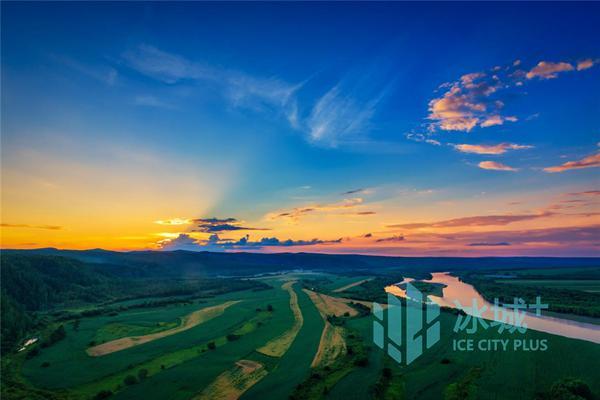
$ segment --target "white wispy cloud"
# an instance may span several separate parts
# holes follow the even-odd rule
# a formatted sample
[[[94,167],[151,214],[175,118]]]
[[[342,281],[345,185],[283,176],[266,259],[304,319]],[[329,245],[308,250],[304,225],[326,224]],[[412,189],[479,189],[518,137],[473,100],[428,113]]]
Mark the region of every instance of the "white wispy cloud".
[[[134,104],[139,106],[154,107],[158,108],[173,109],[177,107],[156,97],[151,95],[139,95],[134,98]]]
[[[127,66],[144,75],[170,85],[187,82],[204,82],[219,88],[222,95],[233,107],[244,108],[259,112],[270,112],[280,116],[288,122],[290,127],[304,134],[309,142],[318,146],[334,147],[340,144],[364,138],[365,134],[369,129],[369,123],[375,112],[378,104],[386,91],[387,85],[382,89],[374,91],[372,81],[368,79],[362,79],[355,83],[358,80],[344,79],[330,89],[320,97],[312,100],[304,98],[302,108],[299,100],[298,91],[302,89],[307,82],[290,83],[276,76],[258,77],[241,71],[215,67],[207,64],[190,60],[182,56],[170,53],[147,44],[143,44],[121,55]],[[155,97],[141,96],[136,99],[136,104],[159,107],[170,104]]]
[[[110,66],[104,65],[93,65],[80,62],[69,57],[54,55],[50,57],[56,61],[79,73],[84,75],[110,86],[114,86],[118,80],[118,73],[116,69]]]
[[[375,113],[376,107],[381,97],[379,96],[364,102],[362,102],[353,96],[343,92],[340,85],[336,85],[321,97],[316,103],[312,109],[307,121],[307,126],[309,137],[311,141],[331,146],[335,146],[342,141],[355,138],[365,132],[368,128],[369,121]]]
[[[235,107],[241,107],[256,110],[262,110],[266,108],[282,113],[292,125],[297,113],[295,93],[304,83],[291,84],[276,77],[256,77],[240,71],[218,68],[188,59],[182,56],[167,52],[150,45],[143,44],[134,49],[126,52],[122,56],[128,66],[142,74],[167,84],[174,84],[187,81],[201,81],[221,88],[222,95]]]

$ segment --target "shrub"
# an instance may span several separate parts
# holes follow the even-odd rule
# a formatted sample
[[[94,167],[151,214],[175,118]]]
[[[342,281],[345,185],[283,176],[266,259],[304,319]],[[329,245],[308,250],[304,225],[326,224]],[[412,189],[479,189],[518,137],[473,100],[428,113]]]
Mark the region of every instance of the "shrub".
[[[364,367],[368,365],[368,361],[367,357],[362,357],[358,359],[354,362],[355,365],[360,367]]]
[[[146,369],[142,369],[138,371],[138,378],[140,381],[146,379],[148,375],[148,370]]]
[[[227,340],[230,341],[234,341],[239,339],[240,337],[240,335],[232,334],[228,334],[227,336]]]
[[[579,399],[592,400],[594,397],[588,385],[580,379],[570,378],[564,378],[552,385],[550,392],[550,400],[562,400]]]
[[[37,356],[41,353],[40,349],[37,347],[35,347],[27,353],[26,358],[29,359],[33,358]]]
[[[212,350],[216,349],[216,345],[214,341],[212,341],[207,344],[208,348],[208,349]]]
[[[129,386],[132,385],[136,384],[138,382],[135,376],[131,375],[127,375],[124,379],[124,384]]]
[[[96,400],[100,400],[105,399],[113,395],[112,391],[108,390],[102,390],[96,394],[94,398]]]
[[[274,310],[273,306],[270,304],[267,305],[267,309],[269,312],[273,312]]]
[[[50,363],[46,361],[47,362],[43,362],[41,365],[42,368],[46,368],[50,366]]]

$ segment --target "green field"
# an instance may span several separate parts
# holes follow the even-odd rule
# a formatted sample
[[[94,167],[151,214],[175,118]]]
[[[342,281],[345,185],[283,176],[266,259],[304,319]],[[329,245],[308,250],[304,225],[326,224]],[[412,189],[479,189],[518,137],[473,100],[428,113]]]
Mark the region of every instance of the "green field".
[[[440,341],[409,366],[399,366],[372,343],[372,317],[363,309],[358,316],[337,317],[329,321],[341,328],[348,346],[353,347],[352,354],[341,355],[328,367],[310,368],[321,339],[324,322],[317,309],[302,287],[317,287],[324,292],[346,298],[356,294],[368,295],[379,277],[345,292],[333,293],[334,289],[369,278],[365,276],[339,276],[319,273],[299,274],[294,273],[260,278],[270,289],[233,292],[199,300],[156,307],[137,308],[63,322],[67,337],[42,350],[38,356],[26,357],[26,351],[10,357],[13,367],[18,366],[17,379],[30,394],[38,391],[41,397],[24,396],[20,398],[90,399],[103,391],[110,391],[113,399],[190,399],[198,395],[226,371],[231,371],[239,360],[251,360],[266,368],[266,375],[240,396],[244,400],[301,398],[312,399],[453,399],[453,393],[462,391],[478,399],[534,399],[536,395],[547,392],[554,382],[567,377],[583,379],[595,393],[600,392],[600,382],[597,364],[600,357],[600,345],[529,331],[522,338],[548,340],[548,351],[462,352],[452,349],[452,339],[467,337],[465,333],[453,333],[456,314],[442,311],[442,336]],[[102,356],[92,357],[85,352],[91,345],[125,337],[144,335],[174,328],[189,313],[233,300],[239,300],[218,316],[182,332]],[[281,287],[288,280],[297,281],[292,287],[297,296],[303,319],[302,327],[286,353],[280,357],[265,356],[255,350],[289,330],[294,325],[294,316],[290,307],[290,293]],[[468,337],[475,339],[504,338],[488,329]],[[549,280],[553,285],[572,285],[580,280]],[[529,284],[533,281],[506,279],[513,285]]]
[[[497,280],[497,282],[502,283],[520,285],[543,287],[550,288],[563,289],[578,290],[588,292],[600,292],[600,280],[551,280],[529,279],[510,279],[506,280]]]

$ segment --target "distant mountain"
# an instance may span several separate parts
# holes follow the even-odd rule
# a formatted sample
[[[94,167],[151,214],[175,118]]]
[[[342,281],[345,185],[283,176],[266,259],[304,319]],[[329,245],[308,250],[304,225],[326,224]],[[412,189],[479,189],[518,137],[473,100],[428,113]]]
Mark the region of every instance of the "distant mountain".
[[[329,271],[334,272],[365,270],[375,274],[378,269],[396,269],[400,271],[417,270],[421,272],[486,269],[497,268],[508,269],[550,267],[581,267],[600,266],[600,258],[511,257],[460,258],[456,257],[393,257],[358,255],[340,255],[305,253],[277,253],[273,254],[251,253],[226,253],[196,252],[179,250],[170,252],[162,251],[144,251],[118,252],[99,249],[87,250],[61,250],[50,248],[30,250],[4,250],[3,254],[32,254],[62,256],[78,260],[85,263],[102,265],[99,271],[120,277],[157,277],[162,276],[181,277],[240,276],[297,269]]]

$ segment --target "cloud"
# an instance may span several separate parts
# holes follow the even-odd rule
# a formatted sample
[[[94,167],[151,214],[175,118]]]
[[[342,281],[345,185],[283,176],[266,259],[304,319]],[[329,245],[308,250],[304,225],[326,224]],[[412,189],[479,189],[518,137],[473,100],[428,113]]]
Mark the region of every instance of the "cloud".
[[[166,83],[173,84],[179,81],[184,80],[217,79],[217,73],[210,67],[189,61],[183,57],[160,50],[153,46],[143,44],[132,50],[128,51],[123,54],[123,58],[128,64],[132,68],[143,74]]]
[[[185,234],[181,233],[176,238],[163,240],[158,243],[160,248],[163,250],[197,250],[201,246],[197,239],[193,238],[189,234]]]
[[[307,246],[333,244],[342,242],[342,238],[334,240],[323,240],[316,238],[309,240],[295,240],[289,239],[285,240],[281,240],[275,237],[264,237],[257,241],[251,241],[249,234],[237,240],[226,239],[222,239],[216,234],[212,234],[208,239],[204,240],[196,239],[187,234],[181,233],[176,238],[161,240],[158,244],[162,250],[179,250],[202,251],[222,251],[233,250],[231,251],[244,250],[261,249],[267,247],[284,247]]]
[[[348,192],[343,192],[342,195],[348,195],[352,194],[361,193],[365,191],[367,189],[361,188],[357,189],[355,189],[347,191]]]
[[[197,232],[212,233],[228,231],[249,230],[270,230],[266,228],[259,228],[249,227],[241,225],[241,222],[234,218],[223,218],[223,219],[212,217],[214,218],[206,218],[194,219],[192,222],[198,225],[192,232]]]
[[[485,247],[504,246],[510,246],[511,244],[507,242],[501,242],[491,243],[483,242],[479,242],[477,243],[472,243],[468,244],[468,246],[475,247]]]
[[[376,215],[376,212],[372,211],[360,211],[352,214],[362,216],[371,215]]]
[[[134,98],[134,104],[138,106],[142,106],[159,108],[172,109],[176,109],[173,105],[163,101],[154,96],[150,95],[139,95]]]
[[[570,63],[564,62],[553,62],[541,61],[533,68],[526,74],[526,78],[529,79],[537,78],[542,79],[553,79],[558,77],[558,73],[569,71],[573,71],[574,67]]]
[[[214,224],[229,223],[234,223],[238,221],[236,218],[231,217],[225,218],[221,218],[213,217],[211,218],[202,218],[194,219],[193,222],[198,223]]]
[[[454,148],[460,151],[465,153],[484,154],[491,154],[496,155],[503,154],[509,150],[515,150],[528,149],[533,148],[533,146],[527,145],[521,145],[510,143],[501,143],[494,145],[482,145],[460,144],[454,145]]]
[[[394,236],[390,237],[382,238],[376,240],[375,242],[379,243],[386,242],[396,242],[403,241],[405,240],[404,236]]]
[[[364,202],[363,198],[358,197],[356,198],[352,198],[344,199],[343,201],[334,203],[318,204],[308,205],[303,207],[299,207],[288,210],[274,212],[267,214],[266,218],[272,220],[284,218],[296,221],[305,216],[312,213],[325,212],[334,212],[342,210],[346,210],[360,206]],[[375,212],[365,211],[363,215],[369,215]]]
[[[570,170],[588,168],[596,167],[600,167],[600,152],[595,154],[588,156],[580,160],[574,161],[569,161],[557,166],[550,167],[544,168],[544,171],[552,173],[558,172],[562,172]]]
[[[488,170],[507,171],[516,171],[519,169],[514,168],[498,162],[492,161],[483,161],[478,164],[479,168]]]
[[[268,108],[284,115],[293,127],[297,118],[297,106],[294,94],[304,83],[291,84],[275,77],[255,77],[239,71],[217,68],[209,65],[191,61],[179,55],[169,53],[147,44],[142,44],[136,48],[126,52],[122,56],[128,66],[142,74],[167,84],[175,84],[188,81],[195,82],[204,82],[221,88],[222,95],[235,107],[243,107],[259,111]],[[147,99],[145,103],[153,103]]]
[[[512,231],[465,233],[460,233],[456,235],[456,240],[467,240],[476,237],[485,237],[485,243],[500,243],[504,242],[508,243],[512,246],[542,244],[548,246],[556,246],[560,244],[572,246],[578,243],[583,244],[596,242],[600,231],[600,225],[590,225],[592,226],[574,227],[548,228]]]
[[[176,218],[168,220],[158,220],[153,222],[160,225],[187,225],[192,223],[192,221],[188,219]]]
[[[586,191],[576,192],[567,193],[568,196],[600,196],[600,190],[590,190]]]
[[[260,112],[271,112],[284,117],[292,128],[303,133],[311,144],[335,148],[338,144],[353,143],[366,134],[370,128],[369,123],[389,85],[380,85],[381,90],[373,92],[373,79],[346,79],[337,83],[318,98],[310,100],[310,106],[300,107],[297,93],[308,82],[290,83],[275,76],[259,77],[235,70],[231,70],[193,61],[179,55],[167,52],[150,45],[143,44],[122,54],[122,58],[128,66],[142,74],[170,85],[188,82],[202,82],[219,88],[222,96],[234,107],[241,107]],[[146,98],[143,105],[160,106],[158,102]]]
[[[595,63],[592,59],[588,59],[577,62],[577,68],[576,66],[577,71],[580,71],[588,69],[592,67]]]
[[[521,88],[524,84],[525,77],[529,80],[536,78],[545,80],[556,78],[559,73],[576,70],[572,63],[564,62],[555,62],[541,61],[529,71],[518,69],[520,61],[503,68],[497,66],[485,72],[478,72],[465,74],[455,81],[442,84],[439,88],[444,90],[442,96],[429,100],[427,120],[433,121],[426,125],[430,134],[439,130],[469,132],[477,127],[486,128],[502,125],[508,122],[515,122],[519,119],[515,116],[503,114],[504,103],[500,97],[503,90],[510,88]],[[590,68],[596,63],[592,59],[581,60],[577,65],[578,71]]]
[[[494,101],[489,97],[506,86],[496,74],[488,74],[482,72],[463,75],[458,81],[446,84],[447,89],[443,96],[434,99],[429,102],[429,112],[428,119],[434,121],[429,126],[430,132],[439,129],[449,131],[464,131],[469,132],[477,126],[484,128],[503,124],[507,121],[514,122],[518,119],[513,116],[504,116],[499,113],[505,104],[500,101]]]
[[[21,224],[17,224],[1,223],[0,226],[6,228],[22,228],[35,229],[56,230],[60,230],[64,228],[62,226],[50,225],[37,225]]]
[[[80,73],[105,84],[109,86],[113,86],[117,83],[118,77],[118,73],[114,68],[107,66],[97,66],[85,64],[65,56],[52,55],[51,58],[75,71]]]
[[[453,219],[427,223],[420,223],[398,224],[387,225],[388,228],[410,229],[433,228],[445,228],[468,227],[491,226],[502,226],[517,222],[531,220],[548,217],[555,214],[550,212],[544,212],[537,214],[519,214],[497,215],[488,215],[482,216],[464,217]]]
[[[369,127],[368,125],[375,112],[377,105],[381,99],[382,94],[376,96],[365,101],[361,101],[347,91],[342,90],[342,85],[338,84],[325,93],[315,104],[306,122],[309,140],[315,143],[322,144],[327,146],[334,147],[343,142],[357,138],[365,133]]]

